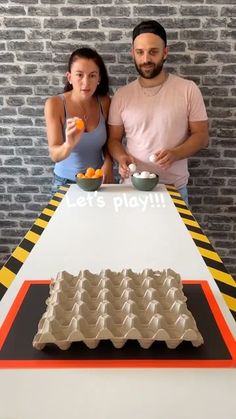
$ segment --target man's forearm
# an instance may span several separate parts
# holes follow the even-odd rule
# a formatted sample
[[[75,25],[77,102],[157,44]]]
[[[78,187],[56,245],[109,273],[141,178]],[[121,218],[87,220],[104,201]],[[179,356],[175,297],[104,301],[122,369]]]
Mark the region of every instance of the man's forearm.
[[[200,150],[208,145],[208,135],[204,133],[198,134],[200,133],[195,133],[190,136],[184,143],[174,148],[173,151],[175,154],[176,160],[181,160],[192,156]]]
[[[119,161],[122,156],[126,156],[127,154],[123,145],[121,142],[110,138],[108,141],[108,150],[110,154],[113,158],[119,162]]]

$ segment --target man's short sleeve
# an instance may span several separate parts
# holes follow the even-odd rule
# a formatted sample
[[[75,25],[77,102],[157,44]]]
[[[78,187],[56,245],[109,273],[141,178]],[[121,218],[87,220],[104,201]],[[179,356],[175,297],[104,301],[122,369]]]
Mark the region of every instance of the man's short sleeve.
[[[199,121],[204,121],[208,119],[208,118],[203,98],[200,90],[197,85],[193,82],[191,84],[191,88],[189,94],[188,108],[189,116],[189,120],[190,122]]]
[[[118,90],[113,97],[111,101],[111,103],[109,111],[108,124],[111,125],[116,125],[120,126],[124,124],[123,123],[121,112],[122,111],[121,104],[121,95],[119,90]]]

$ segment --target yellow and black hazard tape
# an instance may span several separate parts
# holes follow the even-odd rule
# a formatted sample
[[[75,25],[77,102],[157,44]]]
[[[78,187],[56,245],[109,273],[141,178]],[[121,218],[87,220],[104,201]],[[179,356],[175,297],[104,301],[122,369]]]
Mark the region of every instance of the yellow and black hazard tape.
[[[194,217],[179,193],[175,187],[167,186],[167,189],[178,212],[190,234],[212,276],[216,282],[219,289],[227,305],[235,320],[236,320],[236,283],[225,267],[221,259],[202,230],[200,226]]]
[[[69,186],[61,186],[58,190],[54,195],[42,212],[36,220],[30,230],[28,231],[23,239],[13,252],[12,254],[5,264],[0,270],[0,299],[1,299],[11,284],[18,272],[29,255],[32,249],[39,239],[42,233],[47,226],[47,225],[69,188]]]

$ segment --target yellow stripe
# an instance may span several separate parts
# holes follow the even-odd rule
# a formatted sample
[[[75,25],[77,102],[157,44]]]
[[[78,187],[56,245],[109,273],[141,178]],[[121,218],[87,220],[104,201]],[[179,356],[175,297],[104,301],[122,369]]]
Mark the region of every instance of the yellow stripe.
[[[65,195],[59,192],[58,192],[53,195],[59,198],[64,198]]]
[[[236,284],[234,280],[230,274],[226,273],[223,272],[211,267],[208,267],[209,270],[214,278],[219,281],[231,286],[235,288],[236,288]]]
[[[25,234],[25,239],[26,239],[32,242],[32,243],[36,243],[40,237],[41,236],[31,231],[28,231],[26,235]]]
[[[212,251],[199,247],[198,248],[198,249],[202,256],[209,258],[209,259],[217,261],[223,263],[221,259],[218,254],[214,251]]]
[[[186,208],[186,209],[176,207],[177,211],[181,214],[191,215],[192,217],[192,215],[191,211]]]
[[[202,234],[194,232],[193,232],[189,230],[190,235],[191,233],[192,238],[203,242],[210,243],[210,242],[206,236]]]
[[[39,226],[43,228],[46,228],[47,224],[48,226],[48,221],[43,220],[39,218],[37,219],[36,220],[34,224]]]
[[[46,208],[42,211],[42,213],[51,217],[54,213],[54,211],[50,209]]]
[[[236,313],[236,298],[231,297],[223,293],[222,294],[222,295],[226,303],[230,310],[235,311]]]
[[[172,198],[172,201],[178,205],[178,204],[185,205],[186,206],[185,202],[181,199]]]
[[[169,191],[168,191],[171,196],[180,197],[181,196],[179,192],[175,191],[177,192]]]
[[[69,186],[65,187],[67,186],[60,186],[59,190],[60,188],[60,190],[69,191],[67,190],[71,187]]]
[[[60,202],[59,202],[55,200],[51,199],[48,204],[58,207],[56,206],[59,206]]]
[[[8,288],[11,284],[15,277],[15,273],[14,273],[4,266],[3,266],[0,272],[0,281],[4,286]]]
[[[184,219],[186,218],[181,217],[184,223],[185,224],[190,226],[194,226],[195,227],[200,228],[200,225],[194,220]]]
[[[12,255],[14,257],[18,260],[22,262],[24,262],[28,256],[29,254],[29,252],[22,248],[18,246],[13,252]]]

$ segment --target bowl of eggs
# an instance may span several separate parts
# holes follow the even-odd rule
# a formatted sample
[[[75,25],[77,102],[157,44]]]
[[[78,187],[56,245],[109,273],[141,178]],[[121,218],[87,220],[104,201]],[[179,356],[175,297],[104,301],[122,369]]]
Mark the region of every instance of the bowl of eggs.
[[[86,191],[95,191],[99,189],[103,181],[103,173],[102,169],[95,169],[91,167],[89,167],[86,171],[85,173],[78,173],[75,178],[76,178],[76,182],[79,187],[83,190]]]
[[[146,172],[148,171],[145,171],[141,172],[137,172],[133,173],[131,177],[131,181],[133,185],[137,190],[144,191],[149,191],[153,190],[158,183],[159,179],[159,177],[157,174]]]

